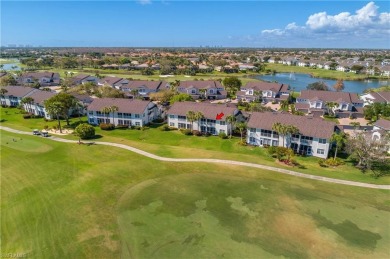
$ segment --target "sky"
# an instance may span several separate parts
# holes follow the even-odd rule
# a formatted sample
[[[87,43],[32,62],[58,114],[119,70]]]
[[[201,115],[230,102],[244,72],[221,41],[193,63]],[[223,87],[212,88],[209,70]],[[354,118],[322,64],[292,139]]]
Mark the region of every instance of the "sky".
[[[55,47],[68,47],[72,46],[87,47],[198,47],[202,46],[247,47],[318,48],[372,48],[390,49],[390,1],[353,1],[349,0],[339,1],[327,0],[295,1],[291,0],[279,1],[182,1],[156,0],[110,1],[36,1],[1,0],[1,46],[10,44]]]

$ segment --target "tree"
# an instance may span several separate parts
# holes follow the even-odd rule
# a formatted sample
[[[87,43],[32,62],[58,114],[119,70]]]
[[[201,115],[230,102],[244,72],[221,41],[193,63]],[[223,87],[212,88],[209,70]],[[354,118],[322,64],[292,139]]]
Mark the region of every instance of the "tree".
[[[233,115],[228,115],[226,118],[227,123],[230,125],[230,138],[232,138],[232,134],[233,128],[236,122],[236,117]]]
[[[335,84],[334,86],[333,84],[333,87],[337,92],[342,91],[343,91],[345,87],[344,84],[343,80],[339,79]]]
[[[82,123],[76,127],[74,133],[82,139],[89,139],[94,137],[95,135],[95,128],[92,126],[86,123]]]
[[[16,80],[13,76],[8,74],[9,75],[6,75],[2,77],[1,76],[0,82],[0,86],[8,86],[17,85],[17,81]]]
[[[345,144],[347,140],[347,137],[345,133],[343,132],[339,132],[341,133],[334,132],[331,137],[330,141],[335,143],[335,149],[334,160],[336,159],[337,155],[338,149],[341,149]]]
[[[358,162],[357,167],[363,170],[371,169],[374,163],[383,163],[386,161],[387,151],[389,140],[389,135],[383,137],[379,140],[377,139],[373,139],[365,134],[364,132],[360,132],[353,135],[353,136],[349,137],[346,143],[346,151],[351,155],[356,158]]]
[[[188,120],[191,124],[191,128],[193,131],[193,123],[196,119],[196,115],[194,111],[188,111],[186,114],[187,122]]]
[[[307,90],[316,90],[325,91],[329,91],[329,87],[327,85],[324,81],[320,81],[316,82],[313,83],[309,84],[308,83]]]
[[[130,93],[132,94],[133,98],[133,99],[137,98],[139,94],[139,90],[135,88],[136,89],[131,89]]]
[[[241,79],[240,81],[237,77],[233,76],[234,77],[227,77],[224,79],[223,79],[222,83],[225,87],[227,91],[231,97],[234,96],[237,91],[239,91],[242,84]]]
[[[334,102],[326,102],[326,104],[327,110],[329,115],[333,116],[335,115],[334,112],[333,108],[338,106],[338,103]]]
[[[114,113],[118,111],[119,109],[117,106],[113,105],[114,106],[110,106],[109,109],[112,114],[113,122],[113,124],[115,124],[114,121]]]
[[[240,140],[242,144],[243,141],[243,135],[244,131],[247,127],[247,124],[244,122],[241,122],[237,123],[236,127],[239,129],[241,138]]]
[[[195,119],[197,120],[198,124],[198,131],[201,131],[200,120],[204,118],[204,114],[201,112],[195,112]]]
[[[286,111],[288,111],[289,107],[289,101],[287,100],[283,100],[282,102],[281,100],[280,106],[281,110]]]
[[[3,96],[8,92],[7,89],[3,88],[2,89],[1,87],[0,92],[1,97],[5,97]]]
[[[31,97],[24,97],[23,99],[22,97],[21,103],[22,107],[23,105],[27,105],[28,109],[28,112],[32,113],[31,112],[31,106],[34,102],[34,99]]]
[[[285,147],[285,136],[287,133],[287,129],[286,125],[283,124],[279,122],[277,122],[272,125],[272,130],[276,132],[281,136],[282,136],[283,145],[281,146]]]
[[[70,125],[69,120],[69,116],[70,112],[76,108],[78,100],[73,96],[67,93],[63,92],[62,92],[48,99],[54,102],[60,102],[63,108],[63,114],[60,114],[65,118],[67,125]]]
[[[103,107],[101,110],[102,114],[103,113],[105,118],[105,122],[107,122],[108,118],[108,116],[111,110],[110,107]]]
[[[51,98],[48,99],[44,101],[45,110],[52,116],[56,117],[56,118],[58,122],[58,127],[60,131],[61,134],[62,132],[60,118],[60,116],[64,114],[64,107],[62,103],[55,100]]]
[[[174,104],[176,102],[190,101],[194,100],[192,98],[189,94],[182,93],[177,95],[172,96],[170,100],[170,104]]]

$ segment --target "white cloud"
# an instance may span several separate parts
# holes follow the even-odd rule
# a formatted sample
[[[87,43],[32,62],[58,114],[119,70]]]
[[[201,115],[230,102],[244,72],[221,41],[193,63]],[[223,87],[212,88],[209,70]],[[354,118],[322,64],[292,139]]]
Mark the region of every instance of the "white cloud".
[[[348,12],[344,12],[334,15],[330,15],[325,12],[316,13],[309,16],[304,26],[299,26],[294,22],[289,24],[283,29],[268,29],[261,32],[262,36],[300,36],[304,35],[307,37],[319,36],[322,34],[338,34],[365,37],[377,36],[381,33],[381,37],[388,37],[388,33],[390,28],[390,13],[387,12],[383,13],[378,13],[378,6],[376,6],[374,2],[371,2],[356,11],[354,15]]]
[[[152,3],[152,1],[150,0],[137,0],[138,3],[142,5],[147,5]]]

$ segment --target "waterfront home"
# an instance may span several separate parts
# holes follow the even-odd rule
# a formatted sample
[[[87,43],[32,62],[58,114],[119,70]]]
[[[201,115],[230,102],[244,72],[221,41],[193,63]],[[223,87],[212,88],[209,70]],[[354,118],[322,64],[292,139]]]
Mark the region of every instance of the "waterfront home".
[[[157,106],[157,105],[152,102],[139,100],[135,99],[113,98],[101,98],[97,99],[94,99],[91,104],[87,108],[88,122],[94,125],[98,125],[102,123],[110,123],[115,125],[138,126],[142,127],[148,124],[154,120],[160,117],[160,111]],[[106,113],[103,112],[104,108],[108,108],[109,107],[116,107],[117,111]]]
[[[360,99],[364,102],[364,106],[369,105],[375,103],[379,103],[390,104],[390,92],[370,92],[360,96]]]
[[[258,81],[259,82],[249,82],[238,91],[236,95],[238,100],[245,101],[249,102],[262,99],[262,101],[266,103],[269,102],[279,102],[283,100],[287,100],[289,96],[290,91],[289,90],[289,86],[285,84],[274,83]]]
[[[48,86],[58,86],[60,83],[60,78],[59,73],[47,72],[29,72],[22,74],[18,79],[19,84],[24,85],[30,85],[35,83],[39,83],[39,85],[43,87]]]
[[[5,93],[0,95],[1,106],[5,106],[16,107],[20,105],[22,99],[30,95],[35,91],[37,91],[37,89],[28,87],[20,86],[8,86],[0,88],[5,90]]]
[[[222,99],[226,98],[227,94],[227,93],[222,85],[219,81],[204,81],[198,80],[200,81],[181,81],[179,86],[177,87],[177,91],[180,93],[185,93],[191,95],[193,99]]]
[[[336,124],[332,122],[322,120],[322,119],[303,116],[292,115],[287,113],[267,112],[253,112],[248,122],[247,137],[247,143],[251,145],[260,146],[283,146],[288,147],[293,149],[295,153],[323,158],[327,158],[331,146],[330,139],[335,129]],[[273,125],[276,123],[280,123],[297,127],[300,133],[295,134],[288,134],[284,137],[273,130]]]
[[[175,102],[172,106],[167,112],[168,118],[168,125],[175,128],[182,129],[188,129],[197,130],[203,133],[208,133],[212,135],[217,135],[220,133],[230,134],[233,129],[234,131],[234,126],[230,125],[226,120],[227,116],[231,115],[235,116],[238,121],[242,120],[242,115],[235,105],[219,104],[204,103],[190,102]],[[189,111],[202,114],[202,118],[197,119],[192,122],[187,117]]]
[[[390,120],[380,119],[374,123],[374,126],[372,135],[372,139],[375,140],[375,139],[379,140],[385,136],[385,134],[390,134]],[[388,153],[390,153],[390,143],[388,146]]]
[[[71,80],[72,85],[78,85],[82,84],[89,83],[97,84],[98,80],[98,78],[97,77],[85,74],[79,74],[79,75],[72,77]]]
[[[28,104],[24,104],[23,107],[26,111],[37,116],[41,116],[47,119],[52,119],[52,116],[48,113],[47,112],[44,106],[44,101],[54,96],[57,93],[53,92],[40,90],[36,90],[27,96],[33,98],[33,102]]]
[[[363,101],[359,99],[357,93],[343,92],[324,91],[310,90],[302,90],[300,96],[296,100],[296,110],[298,110],[307,113],[322,113],[319,115],[323,115],[328,109],[327,105],[330,103],[335,103],[334,107],[329,107],[336,116],[341,118],[350,117],[362,117],[363,115],[360,108],[363,107]]]

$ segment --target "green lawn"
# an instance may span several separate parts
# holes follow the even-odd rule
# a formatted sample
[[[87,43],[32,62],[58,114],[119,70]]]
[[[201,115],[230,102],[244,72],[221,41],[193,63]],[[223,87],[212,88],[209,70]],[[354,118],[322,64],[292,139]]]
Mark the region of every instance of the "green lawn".
[[[267,150],[263,148],[239,145],[239,136],[232,139],[221,139],[217,137],[206,137],[186,136],[177,131],[171,131],[165,132],[153,127],[145,131],[137,130],[123,130],[103,131],[96,127],[96,134],[101,137],[96,140],[126,144],[164,157],[187,158],[208,158],[225,159],[255,163],[285,168],[304,173],[324,176],[334,178],[378,184],[390,184],[390,176],[385,176],[377,179],[370,176],[370,173],[363,174],[363,173],[351,165],[351,161],[347,160],[345,165],[334,168],[323,168],[318,165],[318,158],[312,157],[296,157],[296,159],[303,167],[290,167],[280,164],[267,154]],[[52,126],[56,125],[56,121],[46,122],[42,119],[23,119],[18,109],[12,108],[1,108],[1,119],[6,120],[0,124],[6,126],[13,128],[28,131],[35,129],[43,129],[44,125]],[[72,118],[71,123],[79,122],[79,118]],[[70,135],[63,138],[77,139],[77,137]],[[62,125],[66,125],[63,120]]]
[[[343,186],[283,175],[258,169],[213,164],[171,163],[156,161],[118,148],[59,143],[37,136],[19,135],[1,131],[1,239],[2,253],[27,253],[28,258],[210,258],[222,257],[233,258],[309,257],[324,258],[389,258],[390,230],[389,226],[390,210],[389,191]]]

